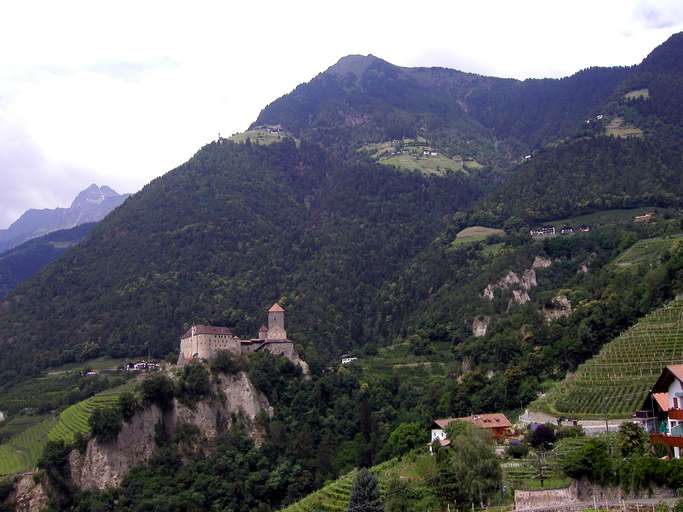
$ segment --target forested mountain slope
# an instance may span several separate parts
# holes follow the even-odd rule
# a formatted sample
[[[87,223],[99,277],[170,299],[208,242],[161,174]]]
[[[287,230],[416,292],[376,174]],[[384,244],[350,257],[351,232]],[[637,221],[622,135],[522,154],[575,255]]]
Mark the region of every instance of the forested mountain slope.
[[[612,95],[622,80],[629,76],[630,68],[591,68],[562,79],[527,80],[522,81],[489,77],[443,68],[405,68],[393,65],[372,55],[364,56],[346,56],[323,73],[267,106],[253,125],[279,124],[298,136],[320,141],[328,145],[359,144],[393,139],[423,137],[444,149],[470,157],[489,165],[508,166],[530,149],[576,130],[580,123]]]
[[[449,249],[456,231],[466,226],[459,219],[446,228],[450,214],[469,208],[493,186],[486,171],[429,177],[376,164],[356,149],[369,141],[411,136],[465,155],[469,152],[492,167],[504,168],[529,149],[571,133],[570,127],[601,111],[639,125],[643,137],[623,139],[603,137],[604,122],[595,122],[560,143],[547,146],[513,171],[510,180],[483,202],[467,222],[506,224],[514,244],[524,244],[522,222],[620,206],[680,204],[680,145],[675,143],[679,126],[665,115],[678,67],[668,64],[680,51],[680,37],[674,36],[636,68],[589,69],[562,80],[503,80],[438,68],[399,68],[374,57],[349,57],[264,109],[255,124],[279,124],[302,141],[287,140],[267,146],[221,140],[203,147],[188,163],[149,184],[95,228],[87,240],[0,304],[0,344],[11,356],[0,360],[0,371],[21,372],[104,353],[163,355],[176,348],[178,334],[193,321],[234,325],[241,335],[252,335],[262,321],[262,308],[279,299],[288,310],[289,333],[306,347],[306,357],[314,361],[372,341],[385,342],[414,328],[420,317],[415,315],[447,278],[457,275],[466,289],[481,270],[469,264],[477,259],[467,248]],[[496,269],[509,263],[495,251],[486,254]],[[482,291],[473,290],[461,296],[465,304],[476,304]],[[454,309],[443,312],[450,322],[464,321]],[[652,88],[647,99],[642,91],[625,99],[633,87]],[[406,290],[403,298],[383,295],[394,288]],[[421,262],[435,247],[434,260]]]
[[[79,242],[93,227],[95,223],[86,223],[71,229],[57,231],[24,243],[0,255],[0,299],[4,297],[20,283],[38,272],[46,265],[58,258],[68,249]]]
[[[407,261],[435,236],[447,215],[478,197],[472,186],[459,175],[440,179],[402,174],[374,164],[339,161],[314,145],[286,142],[265,146],[227,142],[208,144],[184,165],[151,183],[99,224],[81,244],[13,294],[0,306],[0,344],[8,355],[0,360],[0,370],[30,372],[36,368],[102,353],[117,354],[148,353],[160,356],[176,349],[180,333],[195,321],[235,326],[241,335],[253,335],[261,324],[264,308],[278,299],[288,311],[288,328],[291,338],[306,345],[308,358],[316,359],[316,353],[331,354],[363,342],[377,320],[372,312],[379,286],[400,271]]]
[[[539,221],[605,209],[657,204],[663,206],[680,205],[683,197],[683,185],[680,178],[683,173],[683,104],[683,34],[676,34],[653,51],[640,65],[636,66],[601,110],[602,114],[593,118],[571,139],[560,145],[544,149],[516,168],[508,182],[500,186],[484,203],[480,210],[490,222],[503,222],[513,215],[527,221]]]

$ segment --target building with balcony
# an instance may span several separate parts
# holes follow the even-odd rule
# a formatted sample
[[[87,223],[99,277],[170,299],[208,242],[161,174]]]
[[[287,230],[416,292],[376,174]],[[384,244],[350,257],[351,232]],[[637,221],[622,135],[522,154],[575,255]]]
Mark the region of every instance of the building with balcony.
[[[634,420],[642,425],[649,435],[651,444],[659,444],[668,447],[673,457],[680,458],[683,445],[683,364],[665,366],[650,392],[641,409],[634,414]]]

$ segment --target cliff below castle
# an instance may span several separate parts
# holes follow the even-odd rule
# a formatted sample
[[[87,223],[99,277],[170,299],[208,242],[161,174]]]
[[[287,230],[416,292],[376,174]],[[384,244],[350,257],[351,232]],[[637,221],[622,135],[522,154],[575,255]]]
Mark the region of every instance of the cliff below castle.
[[[165,411],[154,404],[137,413],[124,426],[114,441],[104,444],[95,439],[89,440],[84,453],[74,449],[69,456],[70,473],[74,484],[81,489],[102,489],[118,486],[131,468],[150,459],[156,447],[156,438],[161,432],[169,440],[182,426],[191,425],[197,428],[207,447],[220,434],[226,431],[236,422],[241,422],[250,436],[257,444],[261,442],[263,433],[256,423],[256,419],[261,413],[272,417],[272,409],[266,397],[257,390],[243,371],[233,376],[220,376],[216,383],[213,397],[189,405],[174,399],[172,406]]]
[[[260,415],[273,416],[273,410],[268,400],[254,385],[245,372],[241,371],[233,375],[216,375],[212,383],[210,395],[191,403],[175,398],[165,409],[153,404],[140,409],[126,422],[113,440],[104,442],[92,437],[80,449],[74,449],[69,452],[67,473],[74,488],[82,490],[101,490],[119,486],[132,468],[148,461],[154,453],[160,439],[170,440],[184,432],[194,432],[194,455],[211,452],[214,439],[236,425],[240,426],[257,445],[262,442],[264,433],[257,420]],[[6,501],[15,511],[36,512],[47,510],[50,484],[30,472],[16,478],[13,489]]]

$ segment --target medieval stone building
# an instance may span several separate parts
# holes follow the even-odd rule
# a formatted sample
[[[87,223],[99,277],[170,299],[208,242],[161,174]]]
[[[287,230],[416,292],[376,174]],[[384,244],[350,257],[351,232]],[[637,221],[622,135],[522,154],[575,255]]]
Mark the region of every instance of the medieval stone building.
[[[181,338],[178,364],[183,364],[193,359],[211,360],[218,351],[227,351],[237,354],[244,354],[266,350],[277,355],[282,355],[292,360],[299,360],[292,341],[288,340],[286,331],[284,327],[284,310],[277,302],[268,310],[268,326],[262,326],[259,330],[257,338],[245,340],[236,336],[231,328],[202,325],[193,325]]]

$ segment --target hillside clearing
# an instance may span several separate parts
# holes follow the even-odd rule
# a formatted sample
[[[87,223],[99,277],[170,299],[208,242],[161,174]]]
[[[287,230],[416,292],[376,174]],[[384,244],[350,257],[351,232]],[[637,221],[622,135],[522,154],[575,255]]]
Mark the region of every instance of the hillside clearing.
[[[560,228],[565,225],[578,226],[584,224],[592,227],[609,226],[620,224],[631,224],[636,216],[641,215],[647,212],[652,212],[657,210],[653,207],[641,207],[632,209],[618,209],[608,210],[572,217],[555,220],[546,222],[546,224]]]
[[[247,139],[253,144],[268,145],[276,143],[288,138],[294,139],[298,146],[299,141],[286,132],[273,132],[266,130],[256,129],[254,130],[250,130],[232,135],[229,139],[230,140],[236,143],[246,143]]]
[[[503,236],[505,233],[503,229],[491,228],[483,226],[472,226],[464,229],[458,233],[452,245],[458,245],[471,242],[482,241],[494,235]]]
[[[631,91],[626,93],[623,97],[627,100],[644,99],[648,99],[650,96],[649,89],[645,88]]]
[[[661,256],[678,249],[683,241],[683,233],[675,236],[666,238],[660,237],[643,240],[637,242],[614,260],[614,265],[621,268],[629,268],[645,264],[651,265],[656,264]]]
[[[622,117],[617,116],[612,119],[606,127],[606,134],[610,136],[626,138],[627,137],[642,137],[643,133],[641,129],[633,125],[626,123]]]

